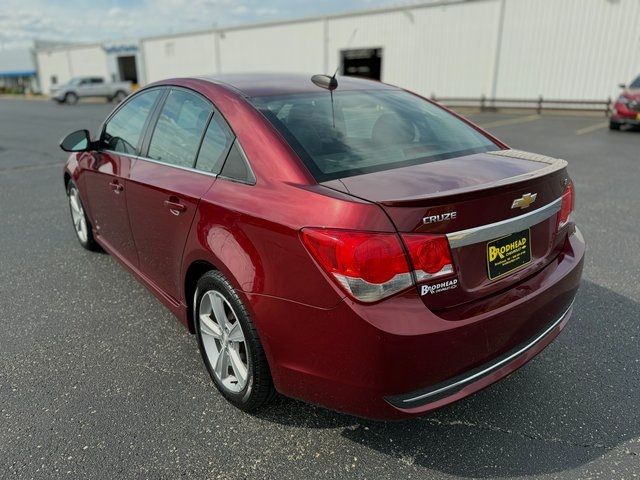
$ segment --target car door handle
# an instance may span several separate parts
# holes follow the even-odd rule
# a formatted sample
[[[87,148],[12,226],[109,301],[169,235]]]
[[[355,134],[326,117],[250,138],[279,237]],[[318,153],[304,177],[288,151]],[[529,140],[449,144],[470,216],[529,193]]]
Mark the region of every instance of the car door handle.
[[[164,202],[164,206],[168,208],[172,214],[177,215],[185,211],[187,207],[181,203],[175,202],[169,200],[165,200]]]
[[[113,181],[109,183],[109,184],[113,191],[117,194],[121,193],[124,189],[123,185],[115,181]]]

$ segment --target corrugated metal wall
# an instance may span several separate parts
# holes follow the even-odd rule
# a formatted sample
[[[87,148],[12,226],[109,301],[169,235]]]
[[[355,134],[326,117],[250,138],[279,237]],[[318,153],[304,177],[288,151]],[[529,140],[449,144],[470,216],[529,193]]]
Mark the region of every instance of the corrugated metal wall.
[[[340,61],[340,51],[347,48],[382,48],[382,80],[428,95],[447,96],[491,96],[494,91],[498,97],[578,99],[604,99],[617,93],[617,83],[629,81],[640,72],[640,0],[470,0],[409,7],[314,19],[232,28],[215,31],[142,39],[141,46],[146,82],[174,76],[253,71],[279,71],[315,73],[332,73]]]
[[[329,20],[328,30],[330,59],[333,70],[339,63],[341,50],[347,47],[351,38],[351,48],[383,47],[382,76],[383,81],[405,87],[425,95],[434,93],[478,96],[489,89],[491,84],[499,7],[499,0],[486,1],[421,8],[407,9],[402,11],[333,19]]]
[[[195,33],[196,34],[170,36],[143,40],[141,44],[142,59],[145,72],[144,77],[147,83],[161,79],[179,76],[191,76],[215,73],[217,61],[215,43],[216,34],[213,32]]]
[[[269,26],[229,30],[221,33],[219,43],[221,60],[220,67],[223,72],[318,72],[323,70],[322,62],[324,49],[323,41],[324,37],[322,20],[315,20],[306,22],[275,25]]]
[[[548,98],[571,99],[603,99],[618,93],[617,83],[629,81],[640,73],[640,0],[506,0],[504,31],[497,82],[497,97],[535,97],[541,94]]]

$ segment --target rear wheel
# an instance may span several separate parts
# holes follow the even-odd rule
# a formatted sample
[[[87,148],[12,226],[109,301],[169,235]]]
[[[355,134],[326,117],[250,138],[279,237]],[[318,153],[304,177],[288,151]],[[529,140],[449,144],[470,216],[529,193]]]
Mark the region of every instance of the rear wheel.
[[[257,333],[246,308],[230,283],[220,272],[210,271],[201,277],[196,288],[194,307],[194,318],[199,346],[206,367],[216,387],[229,402],[245,411],[255,410],[272,399],[275,393],[266,357]]]
[[[70,92],[66,94],[64,98],[64,102],[69,105],[73,105],[77,103],[78,101],[78,95],[72,92]]]
[[[620,130],[621,126],[621,124],[612,120],[610,120],[609,125],[609,129],[612,130]]]
[[[76,236],[81,246],[88,250],[95,251],[101,250],[94,238],[91,225],[85,213],[79,193],[79,191],[73,180],[69,180],[67,187],[67,193],[72,220]]]

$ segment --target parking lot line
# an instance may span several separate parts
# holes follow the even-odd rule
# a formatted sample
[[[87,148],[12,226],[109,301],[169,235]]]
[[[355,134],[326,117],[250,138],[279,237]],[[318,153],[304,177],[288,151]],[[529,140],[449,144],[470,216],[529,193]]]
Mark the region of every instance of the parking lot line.
[[[500,120],[484,124],[479,124],[480,127],[485,128],[489,128],[508,125],[523,123],[531,122],[540,119],[540,115],[536,114],[528,115],[528,116],[512,118],[508,119]]]
[[[597,124],[592,125],[576,130],[575,133],[577,135],[581,135],[605,128],[608,126],[608,122],[600,122]]]

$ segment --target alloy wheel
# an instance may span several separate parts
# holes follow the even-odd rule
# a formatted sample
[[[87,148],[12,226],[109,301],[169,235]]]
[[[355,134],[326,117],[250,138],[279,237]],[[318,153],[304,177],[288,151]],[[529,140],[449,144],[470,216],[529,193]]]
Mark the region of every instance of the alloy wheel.
[[[77,188],[71,187],[69,191],[69,201],[74,228],[81,243],[86,243],[88,239],[88,228],[86,218],[79,195]]]
[[[247,383],[249,368],[249,357],[247,349],[247,343],[239,320],[231,305],[221,293],[215,290],[209,290],[202,295],[198,311],[198,318],[202,341],[207,359],[216,378],[221,386],[230,392],[237,393],[243,390]]]

